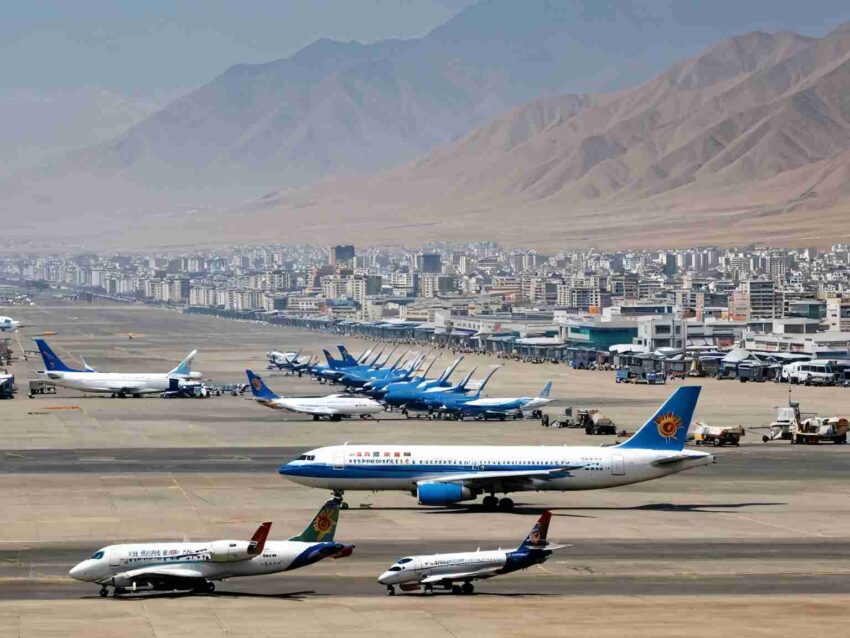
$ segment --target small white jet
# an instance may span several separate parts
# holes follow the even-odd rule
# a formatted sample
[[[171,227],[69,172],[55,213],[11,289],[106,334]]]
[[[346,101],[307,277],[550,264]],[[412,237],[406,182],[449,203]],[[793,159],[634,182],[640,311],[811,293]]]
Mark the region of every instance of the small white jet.
[[[20,321],[13,320],[11,317],[6,316],[0,316],[0,332],[14,332],[23,325]]]
[[[247,375],[253,396],[256,402],[270,408],[311,415],[315,421],[323,417],[332,421],[339,421],[344,417],[357,416],[368,418],[372,415],[381,413],[385,411],[384,406],[371,398],[337,394],[320,397],[283,397],[271,391],[264,383],[261,378],[250,370],[246,370]]]
[[[108,597],[108,588],[113,587],[114,595],[144,591],[168,591],[183,590],[212,593],[216,588],[213,582],[238,577],[262,575],[289,571],[315,563],[325,558],[337,558],[351,556],[355,546],[335,542],[334,537],[340,509],[338,502],[328,501],[301,534],[284,541],[266,541],[272,522],[264,522],[250,540],[220,540],[209,542],[164,542],[144,544],[123,544],[104,547],[71,569],[68,575],[77,580],[99,584],[101,596]]]
[[[552,513],[545,511],[525,539],[516,549],[468,552],[413,556],[400,559],[378,578],[378,582],[386,586],[388,595],[394,595],[396,584],[403,591],[417,591],[423,588],[426,594],[431,594],[435,585],[457,594],[472,594],[474,590],[472,581],[509,573],[543,563],[551,556],[553,551],[567,546],[549,544],[546,538]]]
[[[180,385],[184,381],[202,379],[202,373],[190,369],[197,350],[192,351],[178,366],[166,373],[134,373],[100,372],[91,367],[83,360],[84,370],[70,368],[57,356],[43,339],[35,339],[45,364],[44,375],[58,386],[92,393],[109,393],[114,397],[139,396],[143,394],[160,393],[174,389],[174,384]]]

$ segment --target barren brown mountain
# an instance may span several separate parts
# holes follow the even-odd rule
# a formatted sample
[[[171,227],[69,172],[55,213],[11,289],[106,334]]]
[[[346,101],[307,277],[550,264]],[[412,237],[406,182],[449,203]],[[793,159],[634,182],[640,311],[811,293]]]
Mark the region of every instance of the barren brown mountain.
[[[249,216],[267,229],[293,231],[300,240],[318,234],[354,238],[360,241],[413,241],[434,237],[464,239],[490,238],[509,242],[550,246],[583,243],[613,246],[646,246],[763,241],[778,244],[828,244],[850,234],[850,24],[816,40],[789,33],[751,33],[719,44],[633,89],[612,94],[564,96],[533,101],[412,163],[374,178],[328,181],[306,191],[272,198],[242,211],[236,233]],[[345,228],[336,230],[339,219],[345,219]]]

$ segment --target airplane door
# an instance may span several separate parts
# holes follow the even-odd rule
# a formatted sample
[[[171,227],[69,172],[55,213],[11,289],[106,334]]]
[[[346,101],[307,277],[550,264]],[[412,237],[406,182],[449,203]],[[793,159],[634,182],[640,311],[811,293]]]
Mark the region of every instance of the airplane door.
[[[119,548],[112,548],[109,553],[109,563],[110,567],[116,567],[120,566],[120,552]]]
[[[625,475],[625,468],[624,457],[619,454],[614,454],[612,457],[612,475]]]
[[[338,470],[342,470],[344,467],[344,461],[345,455],[344,451],[335,451],[333,455],[333,469]]]

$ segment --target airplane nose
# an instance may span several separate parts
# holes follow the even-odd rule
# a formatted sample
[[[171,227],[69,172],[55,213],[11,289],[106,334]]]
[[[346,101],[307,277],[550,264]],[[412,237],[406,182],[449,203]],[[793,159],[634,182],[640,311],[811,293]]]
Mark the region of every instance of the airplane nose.
[[[74,566],[69,572],[69,576],[77,580],[84,580],[85,574],[86,572],[85,561]]]
[[[396,572],[386,571],[378,577],[378,582],[385,585],[393,582]]]

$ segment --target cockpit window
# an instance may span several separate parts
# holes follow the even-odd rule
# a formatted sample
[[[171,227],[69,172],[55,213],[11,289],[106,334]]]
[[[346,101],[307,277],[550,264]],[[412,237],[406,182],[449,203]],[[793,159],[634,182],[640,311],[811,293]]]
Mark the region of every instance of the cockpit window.
[[[305,455],[300,455],[297,459],[297,460],[302,461],[308,460],[309,461],[315,460],[315,455],[311,455],[303,454]]]
[[[98,551],[90,557],[90,559],[97,560],[103,558],[104,554],[104,552],[102,551]]]
[[[395,572],[401,571],[402,568],[400,567],[401,566],[395,565],[391,567],[390,567],[388,571]]]
[[[404,564],[410,562],[411,562],[412,558],[403,558],[399,560],[398,559],[397,564]]]

